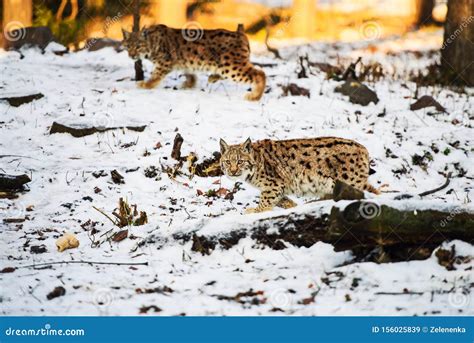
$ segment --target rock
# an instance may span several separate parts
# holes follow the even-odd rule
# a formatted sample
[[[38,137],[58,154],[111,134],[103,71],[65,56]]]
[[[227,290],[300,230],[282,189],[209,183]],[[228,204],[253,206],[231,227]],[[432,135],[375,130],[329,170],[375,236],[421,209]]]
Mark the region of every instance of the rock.
[[[24,96],[18,96],[6,97],[0,98],[0,101],[7,101],[10,105],[14,107],[18,107],[24,104],[26,104],[39,99],[43,98],[45,96],[41,93],[35,93],[37,94],[33,94]]]
[[[336,87],[335,91],[344,95],[349,96],[349,101],[352,103],[359,104],[365,106],[372,102],[375,104],[377,104],[379,100],[377,94],[369,88],[363,84],[357,81],[349,79],[343,84],[337,87]]]
[[[446,109],[438,102],[431,96],[427,95],[425,95],[420,98],[414,103],[410,105],[410,109],[413,111],[429,107],[435,107],[437,111],[446,113]]]
[[[126,128],[133,131],[142,132],[146,129],[146,125],[140,126],[134,126],[112,127],[95,127],[93,126],[89,127],[80,125],[76,126],[69,126],[65,125],[55,122],[54,121],[50,129],[50,134],[59,133],[68,133],[77,138],[86,136],[91,135],[95,133],[100,133],[112,130],[122,129]]]
[[[21,28],[14,30],[5,33],[4,46],[5,50],[18,50],[23,47],[38,47],[44,52],[45,48],[50,42],[54,41],[54,37],[49,27],[43,26],[38,27],[31,27]]]

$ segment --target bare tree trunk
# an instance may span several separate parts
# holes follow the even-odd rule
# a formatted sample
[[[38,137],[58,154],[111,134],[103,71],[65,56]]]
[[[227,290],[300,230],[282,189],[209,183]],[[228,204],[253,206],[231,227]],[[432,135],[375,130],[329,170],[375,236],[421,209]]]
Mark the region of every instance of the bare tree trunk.
[[[8,31],[21,28],[19,27],[28,27],[32,25],[32,0],[3,0],[3,29]]]
[[[133,32],[139,32],[140,30],[140,0],[134,0],[133,24]],[[141,59],[139,59],[135,61],[135,81],[140,81],[144,80],[144,74],[143,67]]]
[[[444,42],[441,51],[443,72],[448,76],[452,76],[454,82],[474,87],[474,0],[448,0],[448,11],[445,25]]]
[[[416,25],[418,27],[426,26],[434,23],[435,22],[432,14],[434,8],[435,2],[435,0],[417,0],[416,3],[417,8],[416,9],[417,16]]]
[[[308,38],[309,40],[313,36],[315,29],[315,24],[316,0],[293,0],[292,11],[290,22],[291,31],[293,36],[296,37]]]

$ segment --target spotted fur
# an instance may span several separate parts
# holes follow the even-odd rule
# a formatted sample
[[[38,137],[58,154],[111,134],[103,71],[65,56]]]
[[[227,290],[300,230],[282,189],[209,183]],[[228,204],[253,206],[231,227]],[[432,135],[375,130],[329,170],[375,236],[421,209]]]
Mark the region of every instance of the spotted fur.
[[[123,44],[130,56],[135,59],[142,58],[150,59],[154,65],[154,69],[149,80],[140,83],[139,86],[145,88],[152,88],[159,84],[164,77],[173,70],[181,70],[185,72],[186,79],[183,85],[184,88],[192,88],[196,82],[196,77],[192,72],[203,71],[210,72],[209,82],[215,82],[220,79],[230,79],[236,82],[251,84],[251,92],[246,95],[246,99],[255,101],[260,99],[264,91],[266,80],[264,72],[254,67],[249,61],[250,51],[248,40],[243,31],[241,24],[235,32],[222,29],[212,30],[185,30],[170,28],[164,25],[156,25],[142,30],[138,33],[131,33],[123,30]]]
[[[222,157],[220,161],[222,170],[228,177],[246,181],[261,190],[260,198],[258,207],[248,209],[247,212],[260,212],[270,210],[276,206],[287,208],[297,205],[286,195],[329,197],[332,194],[336,179],[342,181],[358,189],[378,193],[378,191],[368,183],[369,168],[369,157],[367,149],[359,143],[348,139],[332,137],[323,137],[314,139],[272,140],[264,140],[253,143],[249,139],[243,143],[229,146],[222,138],[220,144]]]

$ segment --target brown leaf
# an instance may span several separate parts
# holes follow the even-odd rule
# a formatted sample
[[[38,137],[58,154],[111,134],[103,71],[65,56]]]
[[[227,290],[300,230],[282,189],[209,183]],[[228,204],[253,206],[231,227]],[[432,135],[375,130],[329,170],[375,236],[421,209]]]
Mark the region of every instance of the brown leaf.
[[[128,229],[124,230],[123,230],[116,233],[112,236],[112,241],[117,242],[119,242],[123,240],[128,237]]]
[[[154,147],[155,150],[160,149],[162,146],[161,142],[157,142]]]

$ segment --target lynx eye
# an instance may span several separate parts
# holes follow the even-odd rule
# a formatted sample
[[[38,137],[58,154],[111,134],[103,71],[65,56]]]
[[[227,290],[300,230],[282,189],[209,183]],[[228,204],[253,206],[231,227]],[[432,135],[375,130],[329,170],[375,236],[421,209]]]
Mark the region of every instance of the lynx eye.
[[[237,164],[240,165],[241,165],[245,162],[242,160],[238,160]]]
[[[226,160],[224,161],[225,165],[230,165],[230,160]]]

